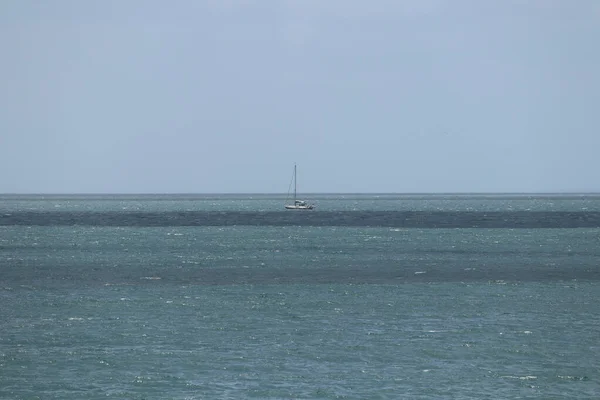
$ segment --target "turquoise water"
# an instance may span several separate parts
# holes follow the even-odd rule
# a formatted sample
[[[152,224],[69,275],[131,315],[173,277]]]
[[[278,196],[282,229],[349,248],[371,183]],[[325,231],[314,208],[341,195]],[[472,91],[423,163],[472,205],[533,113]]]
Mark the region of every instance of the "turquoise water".
[[[172,226],[163,222],[162,226],[98,226],[81,222],[81,212],[177,212],[181,211],[258,212],[280,211],[284,200],[277,196],[246,196],[45,196],[5,196],[0,199],[0,328],[0,399],[78,399],[85,398],[146,399],[263,398],[267,399],[523,398],[592,399],[600,396],[600,306],[600,228],[436,228],[369,226],[275,226],[272,218],[262,225],[208,226]],[[600,198],[592,196],[388,196],[312,196],[318,211],[449,211],[456,212],[569,211],[590,214],[600,210]],[[33,210],[41,219],[65,210],[73,225],[7,224],[2,222]]]

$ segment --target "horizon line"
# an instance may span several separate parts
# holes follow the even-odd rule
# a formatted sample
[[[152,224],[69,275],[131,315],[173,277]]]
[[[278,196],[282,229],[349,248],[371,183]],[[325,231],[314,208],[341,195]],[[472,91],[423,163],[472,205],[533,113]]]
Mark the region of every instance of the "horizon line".
[[[283,192],[29,192],[0,192],[0,196],[206,196],[229,195],[280,195],[284,196],[290,194]],[[532,195],[600,195],[600,191],[549,191],[545,192],[304,192],[301,196],[326,195],[386,195],[409,196],[438,195],[509,195],[531,196]]]

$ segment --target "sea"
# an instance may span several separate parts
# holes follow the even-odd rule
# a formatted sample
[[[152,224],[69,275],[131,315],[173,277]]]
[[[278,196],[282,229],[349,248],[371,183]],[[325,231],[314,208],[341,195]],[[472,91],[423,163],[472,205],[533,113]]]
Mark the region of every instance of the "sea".
[[[475,194],[471,195],[311,194],[304,199],[316,205],[313,211],[284,210],[285,195],[0,195],[0,399],[600,399],[600,194]]]

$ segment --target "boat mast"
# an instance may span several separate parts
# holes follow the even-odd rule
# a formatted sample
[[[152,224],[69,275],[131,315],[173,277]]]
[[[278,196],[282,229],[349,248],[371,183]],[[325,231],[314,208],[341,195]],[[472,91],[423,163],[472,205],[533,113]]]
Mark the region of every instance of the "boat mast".
[[[296,170],[297,168],[295,163],[294,168],[294,205],[296,204],[297,190],[297,185]]]

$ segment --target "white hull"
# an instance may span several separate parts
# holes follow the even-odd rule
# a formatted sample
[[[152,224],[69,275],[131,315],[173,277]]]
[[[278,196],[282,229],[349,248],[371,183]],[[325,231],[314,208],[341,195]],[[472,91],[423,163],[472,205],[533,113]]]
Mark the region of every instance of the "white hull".
[[[311,210],[315,207],[311,205],[286,205],[285,207],[286,209],[305,210]]]

